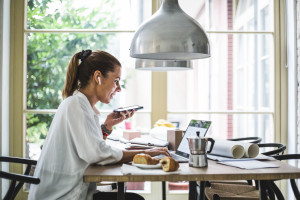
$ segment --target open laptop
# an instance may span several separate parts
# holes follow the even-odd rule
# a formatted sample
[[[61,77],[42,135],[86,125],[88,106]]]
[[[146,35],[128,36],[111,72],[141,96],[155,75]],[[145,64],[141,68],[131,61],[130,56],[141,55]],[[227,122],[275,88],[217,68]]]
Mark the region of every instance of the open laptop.
[[[191,120],[181,141],[176,151],[172,151],[170,152],[171,156],[172,157],[177,161],[181,163],[188,162],[189,160],[189,156],[190,152],[187,138],[190,137],[195,137],[197,131],[200,131],[200,136],[203,137],[205,136],[211,124],[211,121],[195,120]],[[159,155],[154,157],[160,158],[165,156],[163,155]]]

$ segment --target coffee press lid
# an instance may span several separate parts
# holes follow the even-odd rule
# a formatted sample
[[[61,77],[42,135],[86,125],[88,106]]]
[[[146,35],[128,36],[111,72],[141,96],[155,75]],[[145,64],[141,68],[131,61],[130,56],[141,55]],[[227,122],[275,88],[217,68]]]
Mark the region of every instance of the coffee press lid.
[[[201,131],[196,131],[196,135],[195,136],[191,136],[186,139],[192,139],[197,140],[201,139],[200,132]]]

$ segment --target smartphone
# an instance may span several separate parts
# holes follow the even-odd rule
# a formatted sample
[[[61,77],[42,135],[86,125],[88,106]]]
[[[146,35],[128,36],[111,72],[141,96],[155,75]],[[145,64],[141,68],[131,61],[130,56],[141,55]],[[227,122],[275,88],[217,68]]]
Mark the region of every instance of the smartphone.
[[[115,109],[112,111],[119,113],[121,112],[126,113],[127,109],[129,112],[133,110],[138,110],[143,109],[143,106],[133,105],[135,106],[130,106],[121,108]]]

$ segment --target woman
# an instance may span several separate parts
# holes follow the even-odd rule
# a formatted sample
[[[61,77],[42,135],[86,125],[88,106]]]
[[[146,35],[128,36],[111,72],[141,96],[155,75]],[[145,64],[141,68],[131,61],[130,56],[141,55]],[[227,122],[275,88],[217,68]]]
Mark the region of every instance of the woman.
[[[102,165],[127,162],[132,161],[135,154],[142,153],[146,153],[152,156],[162,154],[169,155],[167,148],[156,148],[151,150],[131,151],[120,150],[106,144],[105,139],[111,133],[113,126],[132,116],[135,111],[120,114],[112,113],[108,115],[104,123],[100,126],[98,115],[101,113],[94,107],[98,101],[108,104],[116,93],[121,91],[120,83],[121,73],[121,64],[115,57],[104,51],[96,51],[86,50],[76,53],[72,58],[68,67],[63,93],[64,100],[60,105],[51,124],[48,134],[43,146],[42,152],[35,170],[34,176],[40,178],[41,182],[37,185],[31,185],[29,199],[52,199],[112,199],[116,199],[116,193],[96,193],[96,184],[83,183],[83,175],[88,166],[95,163]],[[127,193],[125,198],[132,199],[144,199],[140,196],[132,193]]]

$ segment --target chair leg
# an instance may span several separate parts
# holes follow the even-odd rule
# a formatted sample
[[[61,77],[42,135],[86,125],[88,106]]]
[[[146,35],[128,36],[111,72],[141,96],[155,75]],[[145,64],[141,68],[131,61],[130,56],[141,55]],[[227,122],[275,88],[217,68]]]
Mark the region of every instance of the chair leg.
[[[275,200],[275,196],[273,191],[268,187],[267,192],[267,194],[270,200]]]
[[[259,195],[261,200],[267,200],[267,191],[266,193],[267,185],[267,181],[263,180],[259,180],[258,182],[259,188]]]
[[[118,182],[118,189],[117,196],[117,200],[125,200],[125,186],[124,182]]]
[[[189,200],[196,200],[197,198],[197,191],[196,189],[197,185],[196,181],[189,181]]]
[[[206,181],[200,181],[200,190],[199,195],[200,199],[199,197],[200,200],[205,200],[206,199],[205,192]]]
[[[290,181],[293,191],[294,195],[296,199],[296,200],[300,200],[300,195],[299,190],[296,184],[295,179],[290,179]]]
[[[270,189],[274,192],[278,200],[284,200],[284,198],[281,192],[274,182],[272,181],[267,181],[267,184]]]
[[[3,200],[11,200],[14,192],[15,190],[16,181],[14,180],[12,181],[11,182],[11,183],[7,193],[6,194]]]

